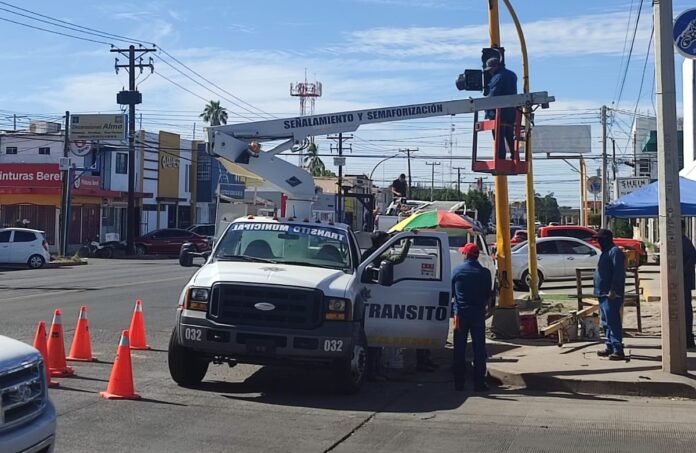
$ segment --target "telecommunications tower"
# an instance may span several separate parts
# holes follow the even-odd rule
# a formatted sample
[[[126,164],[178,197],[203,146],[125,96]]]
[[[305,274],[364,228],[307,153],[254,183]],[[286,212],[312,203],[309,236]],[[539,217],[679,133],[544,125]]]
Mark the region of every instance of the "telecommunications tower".
[[[322,96],[322,84],[319,82],[307,82],[307,73],[305,69],[305,75],[304,82],[291,83],[290,88],[290,92],[291,96],[295,96],[300,98],[300,116],[313,115],[315,110],[315,99]],[[299,153],[299,165],[304,168],[303,155],[302,149]],[[314,143],[314,137],[309,137],[310,143]]]

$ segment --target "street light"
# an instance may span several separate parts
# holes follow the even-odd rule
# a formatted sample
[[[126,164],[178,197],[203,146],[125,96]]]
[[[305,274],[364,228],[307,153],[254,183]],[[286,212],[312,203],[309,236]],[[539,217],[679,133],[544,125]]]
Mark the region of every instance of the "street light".
[[[369,178],[371,185],[372,183],[372,177],[376,169],[384,162],[388,160],[399,156],[399,154],[394,154],[396,155],[390,156],[379,161],[374,167],[370,173]]]

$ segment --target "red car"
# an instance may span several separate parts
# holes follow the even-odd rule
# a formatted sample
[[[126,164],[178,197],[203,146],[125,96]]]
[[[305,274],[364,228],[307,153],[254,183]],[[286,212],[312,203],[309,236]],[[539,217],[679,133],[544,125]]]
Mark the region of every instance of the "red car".
[[[208,238],[183,229],[175,229],[169,228],[163,229],[155,230],[137,238],[134,241],[137,255],[155,254],[170,255],[178,255],[182,245],[187,242],[195,244],[195,251],[201,252],[209,250]]]
[[[600,247],[598,241],[592,238],[596,234],[596,230],[587,227],[575,225],[561,225],[557,226],[548,226],[539,228],[538,233],[538,237],[556,237],[560,236],[569,237],[573,237],[589,243],[598,248]],[[647,252],[643,241],[626,238],[614,237],[614,243],[621,248],[625,249],[636,250],[640,257],[640,264],[647,262]]]
[[[527,241],[528,237],[527,230],[517,230],[511,239],[510,244],[513,246],[520,243]]]

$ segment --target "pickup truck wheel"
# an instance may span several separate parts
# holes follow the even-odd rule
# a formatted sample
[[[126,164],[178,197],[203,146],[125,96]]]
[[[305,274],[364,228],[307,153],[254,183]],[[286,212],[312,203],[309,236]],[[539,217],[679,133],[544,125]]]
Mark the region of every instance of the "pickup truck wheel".
[[[199,384],[205,376],[210,362],[194,352],[180,345],[178,337],[178,330],[176,327],[172,333],[169,344],[168,353],[168,362],[170,374],[173,380],[179,385],[185,387],[193,386]]]
[[[364,336],[359,342],[354,345],[351,359],[344,359],[337,362],[334,367],[334,372],[336,380],[337,390],[341,393],[348,394],[352,394],[358,391],[364,383],[367,371],[367,345]]]

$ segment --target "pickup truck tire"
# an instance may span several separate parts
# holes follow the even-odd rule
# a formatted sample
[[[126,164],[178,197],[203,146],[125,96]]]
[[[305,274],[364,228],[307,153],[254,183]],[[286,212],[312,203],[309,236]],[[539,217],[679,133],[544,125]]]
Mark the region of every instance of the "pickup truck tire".
[[[522,273],[520,281],[513,283],[522,291],[529,291],[529,273],[527,269]],[[544,281],[544,277],[541,271],[537,271],[538,275],[538,290],[542,287]]]
[[[335,377],[336,389],[339,393],[348,394],[354,394],[361,388],[365,380],[367,372],[367,343],[364,336],[354,345],[352,355],[350,359],[345,359],[337,361],[334,365],[333,373]]]
[[[178,337],[178,328],[175,328],[172,333],[169,344],[168,353],[168,364],[171,377],[178,385],[185,387],[195,386],[201,382],[207,372],[209,361],[193,351],[180,345]]]

